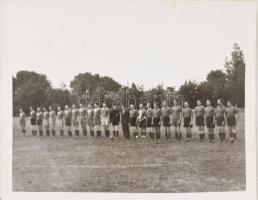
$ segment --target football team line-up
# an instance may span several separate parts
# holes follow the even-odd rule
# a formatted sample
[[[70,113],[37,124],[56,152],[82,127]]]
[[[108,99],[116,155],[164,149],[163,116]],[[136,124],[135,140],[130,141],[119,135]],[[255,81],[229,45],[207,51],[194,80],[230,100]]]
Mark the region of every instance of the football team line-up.
[[[138,111],[133,104],[127,108],[123,105],[120,107],[114,104],[110,110],[104,102],[102,108],[97,104],[85,106],[81,104],[78,109],[74,104],[71,108],[66,104],[64,111],[58,106],[57,114],[50,105],[48,111],[45,107],[35,110],[30,106],[30,121],[32,136],[37,136],[38,132],[40,137],[44,135],[49,136],[55,136],[57,130],[62,137],[66,132],[68,136],[72,137],[74,131],[74,136],[79,137],[80,131],[84,137],[89,132],[91,137],[100,137],[103,129],[106,138],[117,139],[119,135],[119,124],[121,123],[124,137],[129,140],[131,135],[134,139],[150,137],[152,139],[160,140],[161,136],[161,126],[167,140],[171,140],[171,132],[175,135],[176,140],[182,140],[181,121],[183,123],[186,142],[190,141],[192,137],[193,118],[195,118],[195,124],[197,128],[200,141],[204,141],[206,133],[205,126],[210,143],[215,143],[215,135],[218,135],[220,142],[226,141],[226,129],[231,143],[235,142],[237,136],[236,127],[239,117],[237,108],[228,100],[226,108],[219,98],[215,109],[209,100],[206,101],[206,107],[203,106],[201,101],[197,100],[197,106],[193,109],[190,108],[188,102],[184,102],[184,106],[182,109],[177,100],[174,101],[174,105],[170,108],[164,101],[160,109],[155,101],[152,109],[150,103],[145,106],[140,103]],[[27,118],[25,113],[20,108],[20,124],[21,132],[26,136],[26,124]]]

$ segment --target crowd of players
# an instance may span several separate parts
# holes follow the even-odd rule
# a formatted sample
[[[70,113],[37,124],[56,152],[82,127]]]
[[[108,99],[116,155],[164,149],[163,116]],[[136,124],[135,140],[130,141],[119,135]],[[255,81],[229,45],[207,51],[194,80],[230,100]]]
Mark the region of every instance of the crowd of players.
[[[226,125],[230,140],[233,144],[237,136],[236,129],[236,125],[239,118],[237,108],[228,100],[226,108],[219,98],[215,109],[209,100],[206,101],[206,108],[202,105],[201,101],[197,100],[197,106],[193,109],[190,108],[188,102],[185,102],[183,109],[175,99],[173,107],[169,107],[164,101],[160,109],[157,103],[153,103],[153,109],[149,103],[145,106],[140,103],[138,111],[133,104],[127,108],[123,105],[120,107],[115,105],[110,109],[103,103],[102,108],[97,104],[85,106],[80,104],[79,109],[74,105],[70,108],[67,104],[63,110],[59,106],[56,112],[50,105],[48,111],[45,107],[35,109],[30,106],[30,123],[32,136],[51,136],[55,136],[58,132],[60,136],[68,135],[69,136],[77,136],[81,135],[86,136],[89,131],[91,137],[100,137],[103,130],[106,137],[116,139],[119,137],[119,125],[121,124],[124,137],[130,139],[131,134],[134,139],[150,137],[157,140],[161,138],[161,132],[164,133],[166,140],[171,140],[171,133],[174,133],[176,140],[182,140],[181,121],[182,125],[185,129],[185,134],[186,142],[189,142],[192,137],[192,129],[194,120],[197,128],[200,141],[205,141],[205,125],[207,130],[207,134],[210,142],[215,142],[215,129],[221,143],[226,139],[225,127]],[[21,131],[25,136],[26,132],[26,124],[27,118],[22,108],[20,110],[20,125]]]

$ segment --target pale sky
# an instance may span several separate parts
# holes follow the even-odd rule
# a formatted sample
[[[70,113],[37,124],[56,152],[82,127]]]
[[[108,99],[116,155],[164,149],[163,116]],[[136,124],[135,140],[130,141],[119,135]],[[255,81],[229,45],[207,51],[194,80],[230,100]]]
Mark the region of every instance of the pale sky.
[[[229,55],[235,42],[239,44],[244,51],[248,63],[248,54],[253,50],[251,45],[254,41],[253,34],[255,30],[255,1],[244,2],[240,1],[176,1],[176,9],[172,8],[172,0],[75,0],[3,0],[2,36],[2,64],[6,67],[12,69],[14,75],[20,70],[32,70],[36,72],[46,74],[54,87],[59,87],[62,81],[69,87],[70,81],[79,73],[89,72],[111,77],[123,85],[134,82],[138,84],[144,84],[146,89],[153,87],[162,82],[166,86],[174,86],[178,87],[183,84],[186,79],[201,81],[205,80],[207,73],[214,69],[223,69],[226,55]]]

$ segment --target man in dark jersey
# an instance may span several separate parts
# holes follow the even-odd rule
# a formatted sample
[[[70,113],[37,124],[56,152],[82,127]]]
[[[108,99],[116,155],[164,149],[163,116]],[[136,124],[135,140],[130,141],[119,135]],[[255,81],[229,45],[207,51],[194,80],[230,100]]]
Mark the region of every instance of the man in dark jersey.
[[[215,123],[215,111],[213,106],[211,106],[211,104],[210,100],[207,100],[206,103],[207,107],[206,105],[205,112],[205,119],[208,132],[208,136],[211,143],[214,143],[215,141],[215,135],[214,131]]]
[[[216,124],[218,128],[219,132],[219,134],[220,142],[224,142],[225,140],[226,135],[225,134],[225,114],[226,110],[220,99],[218,99],[217,102],[217,106],[215,110]]]
[[[113,129],[113,139],[118,139],[119,135],[119,128],[120,116],[120,112],[118,107],[114,104],[110,113],[110,121],[112,125]]]
[[[200,140],[201,142],[205,139],[204,122],[205,109],[200,100],[197,100],[197,105],[194,110],[195,112],[195,119],[196,125],[198,128]]]
[[[36,121],[37,115],[35,111],[31,106],[30,108],[30,120],[31,126],[32,136],[36,136],[37,134]]]
[[[53,107],[49,106],[49,121],[50,129],[53,137],[54,135],[55,137],[56,132],[55,128],[56,124],[56,112],[51,108]]]
[[[137,111],[134,107],[134,105],[130,105],[130,109],[129,113],[130,119],[129,117],[131,131],[132,133],[133,131],[134,139],[136,139],[138,138],[137,123],[138,112]]]
[[[184,120],[184,126],[186,130],[186,142],[189,142],[192,137],[192,131],[191,133],[192,124],[192,120],[193,114],[192,110],[189,106],[188,102],[185,102],[184,105],[184,107],[182,111],[182,116]]]
[[[70,108],[69,109],[68,105],[66,105],[65,108],[64,114],[65,124],[68,135],[68,136],[72,137],[72,132],[71,127],[72,123],[71,118],[72,120],[72,112]]]
[[[228,101],[227,103],[226,114],[225,112],[227,123],[227,125],[229,133],[231,143],[234,143],[237,137],[236,128],[237,123],[239,118],[238,111],[236,107],[234,107],[231,101]]]
[[[49,121],[49,112],[45,109],[47,108],[43,107],[43,126],[45,130],[46,134],[46,136],[50,136],[50,132]]]
[[[166,102],[163,102],[163,105],[161,110],[162,114],[162,122],[165,132],[165,134],[166,140],[170,140],[171,138],[170,123],[170,119],[171,109],[168,107]]]
[[[121,120],[122,128],[124,136],[126,139],[130,139],[129,121],[129,111],[123,104],[121,107]]]
[[[160,139],[161,134],[160,133],[161,118],[162,114],[161,110],[159,109],[156,102],[154,104],[154,108],[152,112],[153,118],[153,124],[156,137],[156,139]]]
[[[147,122],[147,133],[148,133],[150,138],[154,139],[153,123],[153,111],[151,107],[150,103],[147,103],[147,107],[146,114],[147,120],[146,118]]]
[[[79,112],[75,105],[73,103],[72,108],[72,125],[74,129],[75,135],[77,137],[78,137],[80,133],[79,134],[79,129],[78,118]]]
[[[42,113],[40,108],[37,108],[36,118],[36,122],[38,127],[40,137],[41,136],[43,136],[43,126],[42,128],[43,124],[43,113]]]

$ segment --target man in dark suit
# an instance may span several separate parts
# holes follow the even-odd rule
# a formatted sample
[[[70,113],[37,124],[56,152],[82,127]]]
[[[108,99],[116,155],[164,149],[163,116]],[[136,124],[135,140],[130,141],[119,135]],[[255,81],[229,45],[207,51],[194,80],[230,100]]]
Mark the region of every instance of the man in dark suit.
[[[129,121],[129,110],[126,108],[125,107],[123,104],[121,107],[121,120],[122,128],[124,136],[126,139],[130,139]]]

